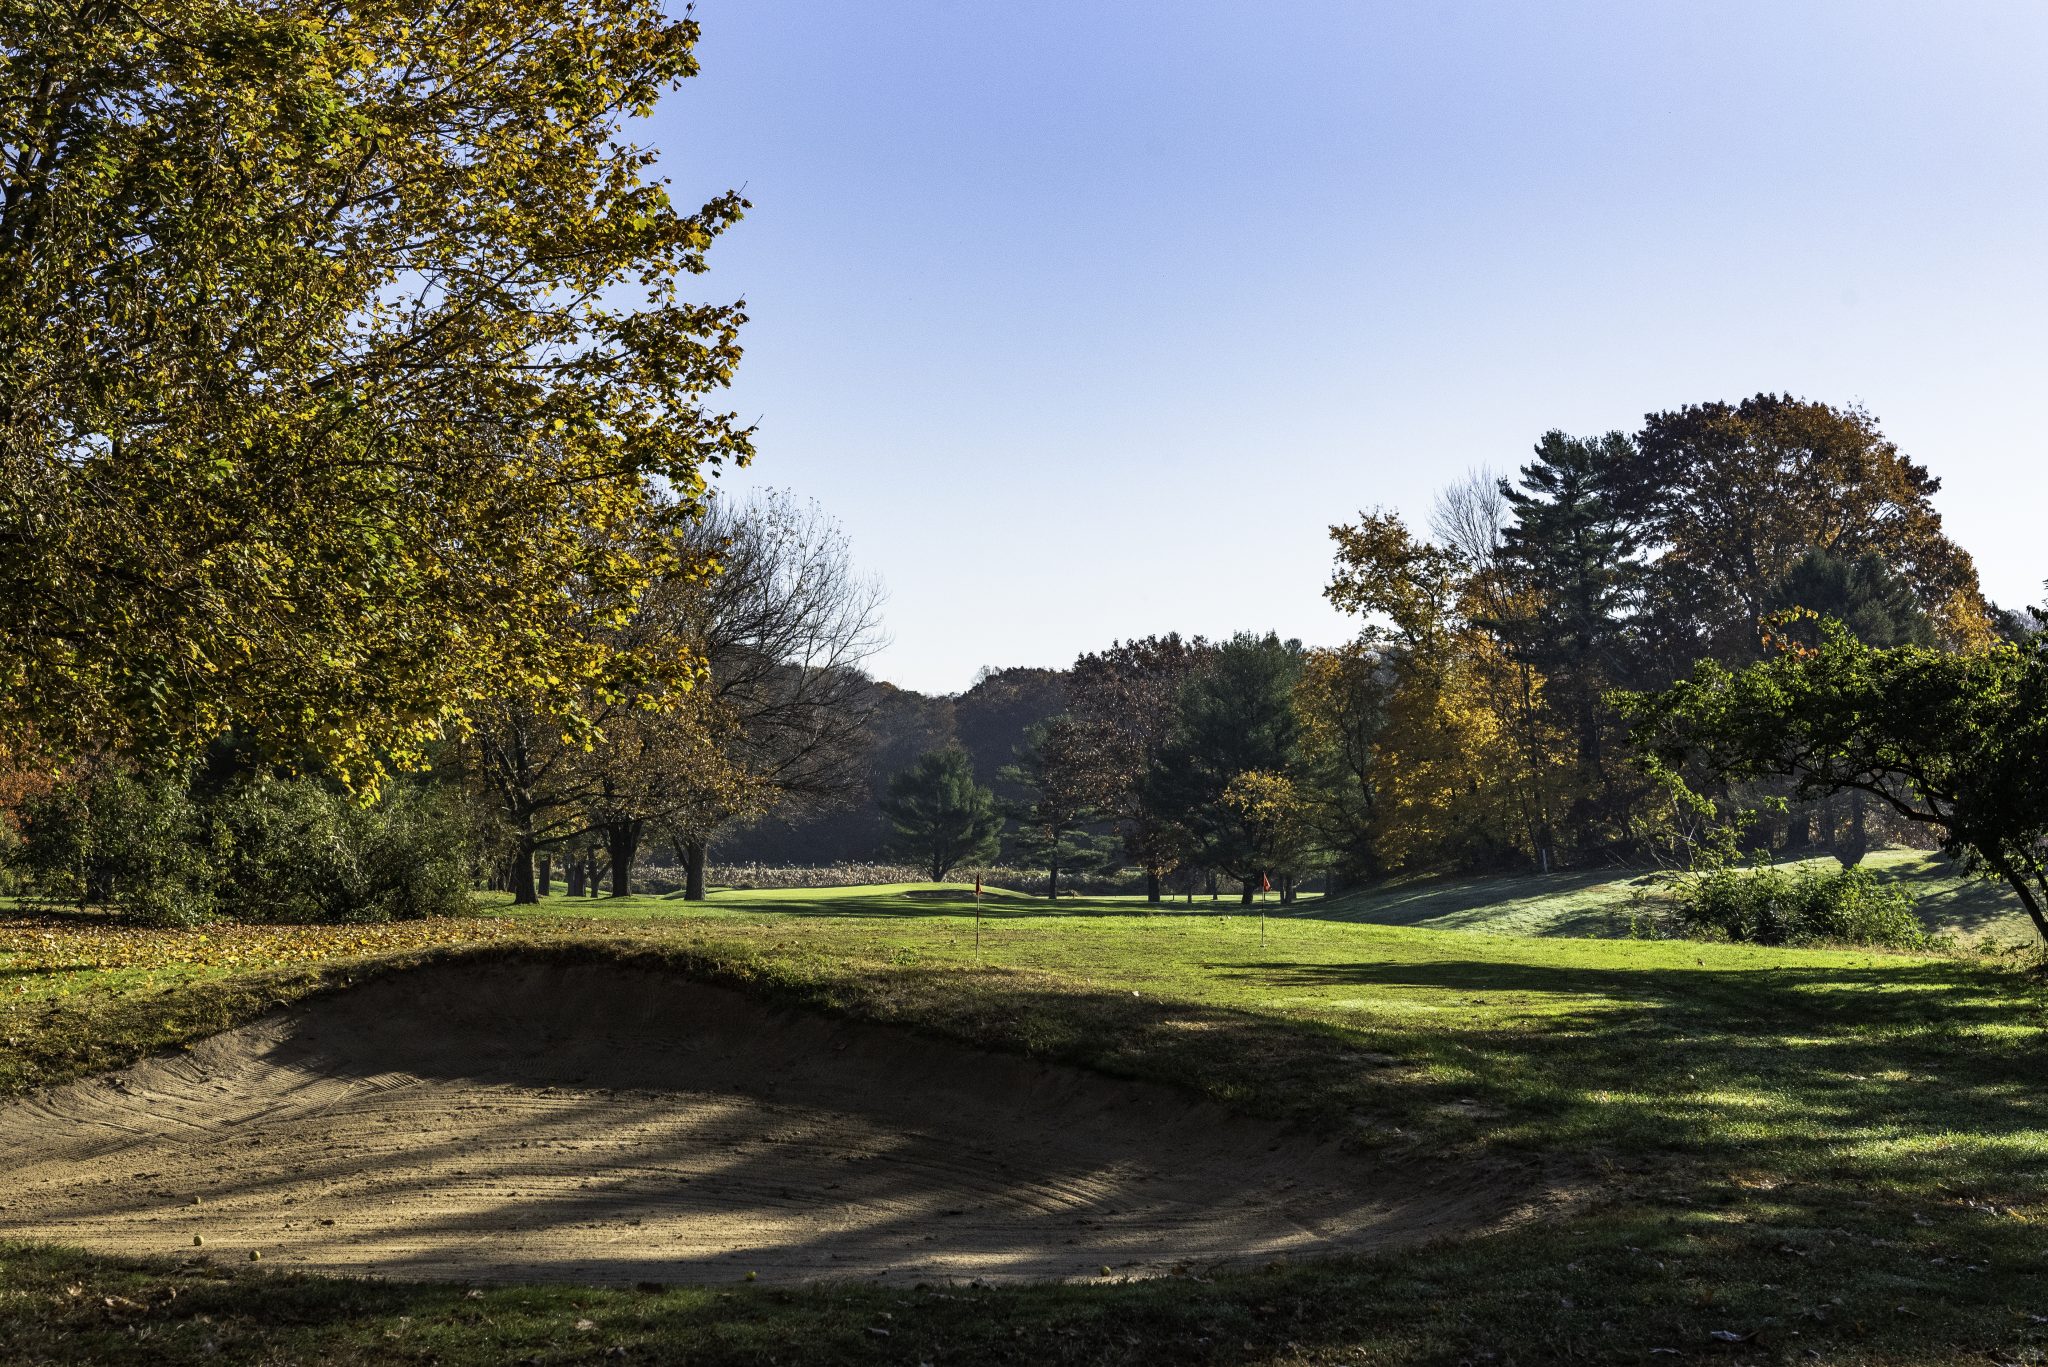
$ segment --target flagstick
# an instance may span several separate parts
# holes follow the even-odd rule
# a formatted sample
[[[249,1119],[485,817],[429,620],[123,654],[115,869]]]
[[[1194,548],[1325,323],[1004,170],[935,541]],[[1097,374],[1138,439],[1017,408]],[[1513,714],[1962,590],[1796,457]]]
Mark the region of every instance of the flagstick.
[[[975,889],[975,962],[979,965],[981,954],[981,879],[978,874]]]

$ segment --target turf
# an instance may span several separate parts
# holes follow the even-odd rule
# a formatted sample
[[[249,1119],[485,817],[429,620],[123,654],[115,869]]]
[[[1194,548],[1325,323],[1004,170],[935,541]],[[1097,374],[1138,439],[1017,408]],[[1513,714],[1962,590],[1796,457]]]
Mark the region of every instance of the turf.
[[[626,1292],[388,1286],[294,1278],[244,1267],[121,1265],[58,1249],[14,1249],[0,1256],[0,1361],[343,1361],[1036,1362],[2039,1361],[2048,1341],[2039,1222],[2048,1216],[2048,1110],[2039,1083],[2048,998],[2037,976],[1984,959],[1510,935],[1322,919],[1314,902],[1261,924],[1229,904],[1145,915],[1126,902],[985,898],[976,957],[974,906],[956,890],[904,887],[720,894],[701,907],[662,897],[551,902],[538,913],[502,909],[364,946],[258,926],[214,934],[126,931],[87,920],[25,921],[0,929],[1,1028],[9,1050],[0,1088],[17,1091],[200,1035],[290,998],[439,954],[607,955],[657,962],[789,1001],[1173,1083],[1372,1147],[1459,1164],[1521,1164],[1566,1176],[1584,1195],[1575,1213],[1507,1234],[1408,1254],[1126,1286],[774,1291],[737,1287]]]
[[[1665,875],[1649,870],[1595,870],[1494,876],[1426,876],[1398,879],[1308,905],[1311,914],[1362,923],[1542,936],[1627,937],[1640,932],[1664,898]],[[1973,944],[2028,945],[2036,938],[2033,926],[2008,888],[1969,874],[1937,854],[1909,849],[1886,849],[1867,855],[1865,866],[1905,887],[1929,932]],[[1831,858],[1780,861],[1783,867],[1831,870],[1840,866]]]

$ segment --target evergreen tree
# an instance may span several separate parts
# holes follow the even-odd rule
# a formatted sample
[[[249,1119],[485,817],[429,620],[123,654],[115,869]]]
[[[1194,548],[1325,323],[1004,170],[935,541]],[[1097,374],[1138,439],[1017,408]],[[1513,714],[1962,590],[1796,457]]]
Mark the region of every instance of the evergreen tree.
[[[1247,773],[1289,774],[1300,762],[1300,734],[1292,695],[1303,665],[1300,644],[1282,641],[1274,634],[1239,633],[1185,682],[1177,698],[1175,724],[1147,779],[1148,798],[1153,809],[1171,817],[1186,834],[1195,861],[1243,880],[1243,899],[1249,902],[1260,867],[1257,844],[1247,838],[1245,824],[1226,799],[1232,781]]]
[[[1869,646],[1935,645],[1936,629],[1906,581],[1889,566],[1882,555],[1871,550],[1852,557],[1816,547],[1796,562],[1765,601],[1775,611],[1801,609],[1841,623],[1854,638]]]
[[[1617,681],[1625,623],[1637,589],[1636,537],[1611,498],[1612,479],[1634,450],[1628,437],[1616,431],[1600,438],[1575,438],[1553,429],[1535,448],[1536,460],[1521,468],[1519,488],[1502,481],[1502,491],[1514,518],[1503,534],[1505,558],[1518,585],[1526,589],[1527,615],[1498,627],[1511,644],[1548,682],[1553,705],[1564,713],[1575,741],[1580,777],[1589,789],[1600,780],[1604,756],[1601,695]]]
[[[891,850],[899,856],[915,858],[929,869],[932,881],[941,881],[959,864],[992,860],[999,850],[1003,819],[993,792],[975,781],[971,760],[962,749],[951,747],[925,753],[912,767],[893,776],[880,806],[892,829]]]

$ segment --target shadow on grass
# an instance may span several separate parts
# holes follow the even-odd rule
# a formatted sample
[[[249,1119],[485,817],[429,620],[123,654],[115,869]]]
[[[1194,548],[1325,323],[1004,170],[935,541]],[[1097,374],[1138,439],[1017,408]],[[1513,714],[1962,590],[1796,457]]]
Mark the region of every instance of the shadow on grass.
[[[1814,1191],[1738,1194],[1700,1206],[1642,1205],[1386,1257],[1331,1259],[1221,1275],[1115,1284],[888,1288],[840,1282],[793,1289],[749,1287],[610,1290],[385,1283],[199,1265],[103,1259],[64,1249],[0,1245],[0,1280],[16,1292],[0,1303],[0,1345],[9,1360],[89,1364],[302,1361],[489,1363],[623,1360],[706,1364],[966,1362],[1081,1366],[1366,1361],[1384,1364],[1533,1361],[1784,1361],[1953,1363],[2032,1360],[2042,1335],[2024,1312],[2034,1303],[2034,1227],[1974,1211],[1929,1208],[1882,1195],[1848,1203]]]

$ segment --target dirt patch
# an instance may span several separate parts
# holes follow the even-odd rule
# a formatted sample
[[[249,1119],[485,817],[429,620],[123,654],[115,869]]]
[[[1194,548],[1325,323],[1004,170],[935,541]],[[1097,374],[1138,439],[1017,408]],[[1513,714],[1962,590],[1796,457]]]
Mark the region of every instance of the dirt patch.
[[[655,971],[600,965],[451,965],[394,975],[217,1036],[188,1051],[0,1106],[0,1234],[126,1254],[201,1254],[320,1271],[466,1280],[795,1281],[833,1277],[1043,1279],[1146,1274],[1223,1262],[1374,1249],[1511,1223],[1540,1199],[1531,1173],[1395,1169],[1169,1090],[935,1041],[907,1031],[798,1013]]]

